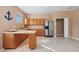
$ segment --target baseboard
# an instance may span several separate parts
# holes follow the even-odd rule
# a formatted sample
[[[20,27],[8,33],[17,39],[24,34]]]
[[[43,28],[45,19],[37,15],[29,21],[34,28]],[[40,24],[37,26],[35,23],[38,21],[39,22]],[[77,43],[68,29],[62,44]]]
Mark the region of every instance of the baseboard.
[[[73,37],[74,36],[70,36],[68,37],[72,38],[76,40],[79,40],[79,38]]]
[[[52,36],[44,36],[47,37],[54,37]]]

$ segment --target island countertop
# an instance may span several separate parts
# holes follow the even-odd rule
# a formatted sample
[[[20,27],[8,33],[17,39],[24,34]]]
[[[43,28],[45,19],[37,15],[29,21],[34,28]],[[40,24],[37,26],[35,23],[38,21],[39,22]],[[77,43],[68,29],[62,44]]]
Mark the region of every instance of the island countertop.
[[[19,30],[12,32],[13,31],[4,32],[2,33],[7,33],[18,34],[22,33],[25,34],[35,34],[36,32],[36,30]]]

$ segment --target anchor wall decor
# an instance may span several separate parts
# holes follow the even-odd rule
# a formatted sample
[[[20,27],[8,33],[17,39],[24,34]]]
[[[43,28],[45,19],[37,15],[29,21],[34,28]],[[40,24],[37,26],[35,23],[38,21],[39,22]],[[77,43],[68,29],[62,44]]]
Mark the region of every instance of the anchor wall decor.
[[[5,14],[8,14],[4,16],[7,20],[11,20],[12,19],[10,11],[9,11]]]

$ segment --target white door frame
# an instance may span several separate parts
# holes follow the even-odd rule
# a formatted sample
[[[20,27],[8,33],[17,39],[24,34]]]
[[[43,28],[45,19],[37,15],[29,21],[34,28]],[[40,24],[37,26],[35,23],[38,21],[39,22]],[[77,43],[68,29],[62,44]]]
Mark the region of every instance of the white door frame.
[[[68,27],[69,29],[68,25],[69,21],[68,23],[69,19],[68,18],[64,18],[64,37],[68,37],[69,35],[69,30]]]
[[[64,37],[69,37],[69,30],[68,27],[69,29],[68,25],[69,21],[68,23],[69,19],[68,18],[64,18]],[[54,37],[56,37],[56,20],[54,25],[55,27],[54,26],[55,30]],[[60,18],[59,17],[59,19],[60,19]]]

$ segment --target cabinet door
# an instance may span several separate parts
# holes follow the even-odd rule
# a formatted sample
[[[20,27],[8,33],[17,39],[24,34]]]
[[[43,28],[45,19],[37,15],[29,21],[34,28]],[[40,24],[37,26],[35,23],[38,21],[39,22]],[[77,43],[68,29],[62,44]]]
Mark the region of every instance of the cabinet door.
[[[26,18],[25,17],[24,24],[25,26],[29,25],[29,23],[30,19]]]
[[[16,47],[15,43],[14,36],[13,34],[4,33],[3,36],[3,47],[6,48],[15,48]]]
[[[27,39],[28,35],[29,34],[22,34],[22,41],[26,39]]]
[[[29,48],[34,49],[36,48],[36,35],[35,34],[33,35],[34,34],[29,34]]]
[[[42,25],[44,25],[45,21],[44,19],[40,19],[41,26]]]
[[[34,24],[34,20],[32,19],[30,19],[30,25],[33,25]]]
[[[37,29],[37,34],[36,32],[37,36],[44,36],[45,32],[44,29]]]
[[[22,41],[22,34],[14,34],[15,40],[15,44],[18,46]]]
[[[37,18],[39,19],[31,19],[30,22],[31,25],[44,25],[45,21],[45,19],[41,18]]]
[[[33,24],[36,25],[37,23],[37,19],[33,19]]]
[[[27,25],[27,19],[25,17],[24,24]]]

